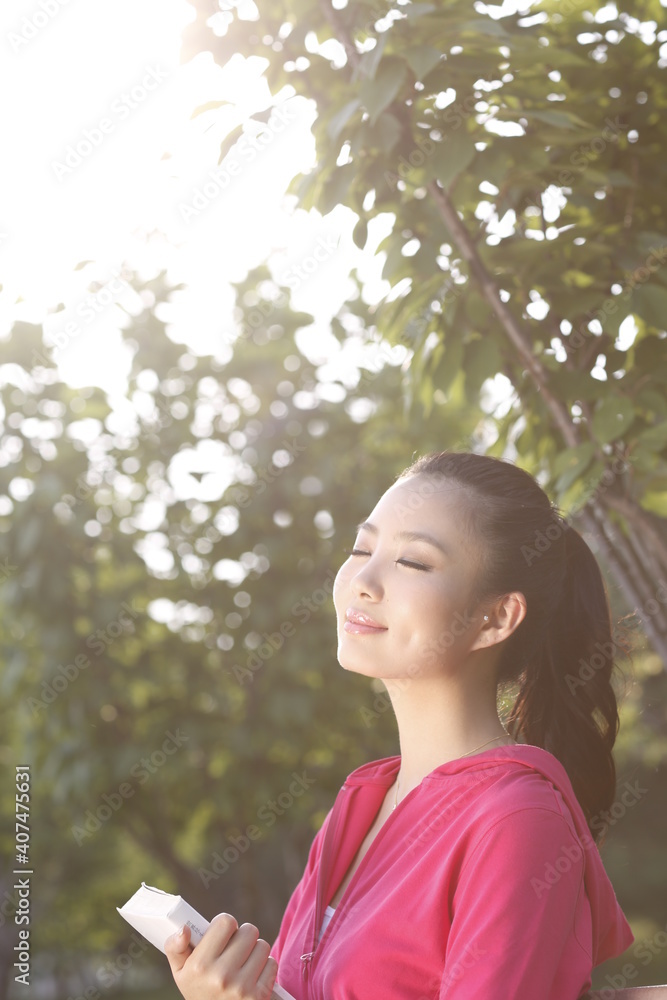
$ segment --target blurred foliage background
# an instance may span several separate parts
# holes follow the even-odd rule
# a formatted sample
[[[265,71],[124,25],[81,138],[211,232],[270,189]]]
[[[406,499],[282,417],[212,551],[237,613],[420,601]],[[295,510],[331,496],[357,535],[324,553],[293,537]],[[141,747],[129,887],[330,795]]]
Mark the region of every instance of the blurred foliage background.
[[[363,360],[335,379],[307,341],[311,317],[293,310],[289,293],[263,264],[235,286],[237,339],[210,358],[194,354],[167,334],[169,305],[178,294],[162,273],[145,282],[131,277],[137,308],[117,315],[134,360],[122,415],[99,388],[74,389],[61,380],[39,327],[20,322],[0,347],[0,585],[2,649],[0,755],[6,775],[23,763],[32,766],[33,975],[55,985],[58,997],[104,996],[150,988],[177,998],[164,958],[138,942],[115,911],[143,881],[181,894],[209,918],[224,908],[272,941],[312,840],[346,775],[362,762],[398,752],[395,724],[380,689],[338,667],[331,584],[358,523],[414,455],[450,447],[508,457],[532,473],[582,532],[601,562],[615,618],[635,615],[635,652],[618,683],[622,720],[616,755],[619,778],[646,790],[611,817],[602,856],[637,940],[625,957],[596,969],[593,985],[600,989],[630,961],[633,985],[667,982],[667,697],[667,533],[667,413],[665,167],[664,7],[656,0],[624,5],[541,2],[522,17],[479,3],[264,2],[251,18],[235,5],[195,1],[196,19],[184,34],[183,61],[209,50],[221,66],[236,52],[264,56],[275,103],[296,91],[316,101],[317,168],[292,184],[300,206],[326,212],[343,203],[359,214],[354,241],[365,246],[368,220],[381,211],[395,215],[394,230],[380,249],[391,290],[379,305],[364,301],[362,281],[331,323],[341,351],[361,346]],[[2,783],[0,998],[21,994],[13,986],[13,786]],[[238,129],[221,143],[220,164],[243,132]]]

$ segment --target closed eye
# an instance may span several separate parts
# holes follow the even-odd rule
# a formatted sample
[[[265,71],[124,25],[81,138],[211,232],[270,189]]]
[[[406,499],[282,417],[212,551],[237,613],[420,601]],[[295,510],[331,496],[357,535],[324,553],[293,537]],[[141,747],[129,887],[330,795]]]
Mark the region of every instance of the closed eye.
[[[425,566],[425,565],[407,560],[396,560],[396,562],[409,566],[416,569],[426,571],[430,570],[430,567]]]
[[[402,564],[418,570],[429,571],[430,567],[424,565],[413,561],[403,559],[395,560],[396,563]],[[354,548],[355,549],[342,549],[347,554],[353,556],[364,556],[372,554],[366,551]]]

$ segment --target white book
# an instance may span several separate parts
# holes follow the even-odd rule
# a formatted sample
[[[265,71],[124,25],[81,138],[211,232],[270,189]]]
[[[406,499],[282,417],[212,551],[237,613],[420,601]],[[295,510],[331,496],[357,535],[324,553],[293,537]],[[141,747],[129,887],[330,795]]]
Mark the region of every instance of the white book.
[[[210,923],[181,897],[147,885],[142,881],[141,887],[121,908],[115,907],[120,915],[152,944],[165,954],[165,943],[167,938],[185,925],[189,926],[191,931],[190,943],[194,946],[199,943]],[[271,1000],[294,1000],[291,994],[276,983],[272,991]]]

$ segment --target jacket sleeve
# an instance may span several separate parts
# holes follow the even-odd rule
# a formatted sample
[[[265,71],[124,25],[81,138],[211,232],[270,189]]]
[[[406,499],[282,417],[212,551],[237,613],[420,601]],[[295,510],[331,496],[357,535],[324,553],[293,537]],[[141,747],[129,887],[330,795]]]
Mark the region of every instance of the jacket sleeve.
[[[503,816],[488,829],[465,860],[454,891],[444,971],[438,1000],[467,1000],[471,997],[482,997],[486,1000],[545,1000],[554,996],[562,1000],[576,1000],[590,984],[592,953],[590,910],[584,887],[585,854],[582,845],[563,816],[547,808],[531,807]]]
[[[279,962],[281,957],[285,942],[295,913],[302,898],[305,886],[318,865],[324,836],[333,811],[332,807],[312,841],[304,873],[292,893],[285,909],[277,937],[270,950],[270,955]]]

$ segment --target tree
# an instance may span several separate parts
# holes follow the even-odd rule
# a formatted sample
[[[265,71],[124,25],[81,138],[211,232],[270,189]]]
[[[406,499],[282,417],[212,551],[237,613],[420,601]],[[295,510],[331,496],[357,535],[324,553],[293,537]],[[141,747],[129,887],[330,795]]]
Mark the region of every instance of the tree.
[[[586,6],[545,0],[525,12],[500,16],[497,7],[454,0],[448,4],[321,0],[263,1],[253,19],[242,17],[238,5],[191,0],[197,16],[184,35],[183,61],[206,49],[222,65],[235,53],[266,58],[265,74],[277,102],[295,92],[316,101],[317,167],[291,184],[301,206],[326,212],[343,203],[358,214],[354,240],[365,247],[369,220],[380,211],[394,214],[394,229],[378,249],[386,254],[382,273],[392,288],[373,314],[370,332],[413,349],[405,400],[427,413],[437,399],[448,402],[448,411],[479,404],[489,378],[511,388],[511,402],[495,406],[496,441],[487,449],[492,454],[516,453],[524,467],[540,478],[569,516],[595,538],[631,608],[637,608],[652,645],[667,664],[667,619],[661,595],[667,574],[667,492],[667,357],[664,314],[667,307],[665,200],[665,90],[657,29],[664,11],[658,0],[646,0],[620,10],[599,1]],[[221,160],[239,137],[235,131],[222,143]],[[342,314],[358,309],[352,300]]]
[[[237,286],[239,338],[219,357],[195,357],[165,336],[164,307],[173,294],[161,275],[141,288],[143,305],[123,334],[134,354],[125,410],[133,419],[124,427],[99,389],[73,389],[59,380],[35,326],[18,325],[0,355],[1,440],[6,465],[0,466],[0,563],[8,570],[1,591],[0,644],[3,657],[0,755],[9,768],[30,762],[33,776],[32,858],[39,867],[32,903],[39,969],[66,983],[73,970],[103,996],[152,970],[165,976],[164,963],[152,949],[129,961],[131,934],[114,911],[143,880],[183,894],[208,917],[225,908],[274,935],[315,833],[346,774],[363,761],[397,753],[390,700],[379,684],[341,672],[336,662],[330,584],[358,523],[415,453],[448,447],[483,451],[489,426],[475,407],[453,409],[436,399],[429,415],[399,416],[406,366],[376,343],[364,367],[326,383],[317,363],[299,348],[311,317],[295,312],[264,266]],[[661,858],[660,804],[665,784],[645,750],[658,747],[660,687],[650,668],[632,698],[633,728],[625,731],[623,766],[651,790],[622,822],[642,841],[642,858]],[[662,875],[657,863],[618,885],[643,914],[652,914],[650,896]],[[3,939],[0,998],[14,960]],[[11,859],[12,827],[2,831],[3,858]],[[3,788],[3,813],[11,817],[13,793]],[[173,475],[178,466],[189,470],[184,486]],[[619,879],[628,871],[622,853],[617,862]],[[615,615],[623,610],[612,593]]]
[[[104,987],[114,963],[127,953],[131,934],[115,912],[143,880],[180,893],[209,918],[224,908],[261,926],[264,936],[275,936],[289,893],[301,874],[302,860],[344,777],[361,762],[395,752],[389,698],[361,677],[339,677],[331,592],[343,545],[353,542],[354,528],[417,448],[439,440],[440,415],[413,427],[394,424],[402,372],[384,356],[338,383],[324,383],[294,338],[312,319],[291,309],[288,296],[261,266],[238,286],[239,338],[218,357],[194,356],[166,336],[161,310],[174,293],[161,275],[140,288],[145,304],[122,334],[134,353],[123,426],[100,389],[75,389],[60,381],[37,326],[17,324],[0,357],[3,465],[0,469],[0,561],[9,570],[1,592],[0,646],[3,658],[3,757],[10,767],[29,762],[33,777],[32,857],[40,875],[33,892],[34,954],[49,955],[51,973],[62,979],[79,967],[86,986]],[[477,413],[449,427],[463,444],[476,442]],[[159,955],[148,953],[132,967],[161,967]],[[13,961],[11,946],[0,955],[5,984]],[[14,831],[8,827],[3,842],[9,860]],[[174,473],[188,469],[184,484]]]

